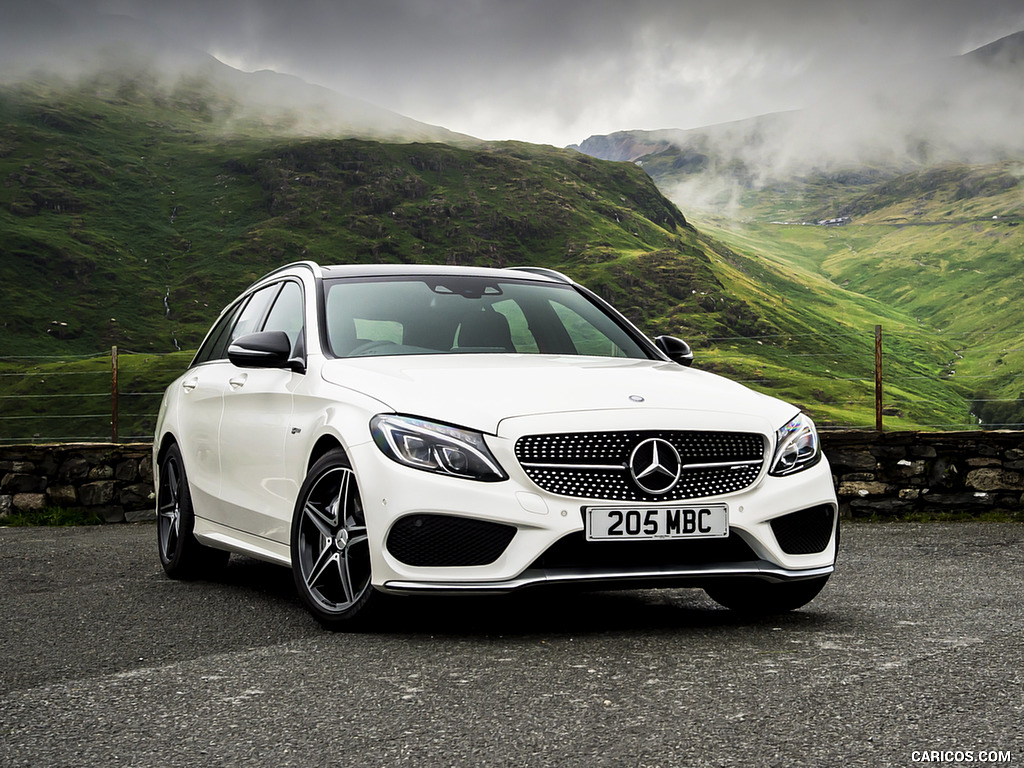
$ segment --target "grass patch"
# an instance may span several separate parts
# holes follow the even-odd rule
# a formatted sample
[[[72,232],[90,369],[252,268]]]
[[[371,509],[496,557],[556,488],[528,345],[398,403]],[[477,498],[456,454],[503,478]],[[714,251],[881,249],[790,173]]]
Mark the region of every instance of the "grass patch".
[[[67,509],[60,507],[46,507],[40,510],[29,512],[12,512],[7,516],[0,519],[0,525],[11,527],[46,526],[91,526],[104,524],[103,518],[96,513],[83,509]]]

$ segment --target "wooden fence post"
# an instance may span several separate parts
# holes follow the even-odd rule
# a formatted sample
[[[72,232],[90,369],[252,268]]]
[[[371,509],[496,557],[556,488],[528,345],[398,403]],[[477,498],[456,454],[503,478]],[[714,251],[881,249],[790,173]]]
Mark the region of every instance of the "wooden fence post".
[[[111,408],[111,442],[118,443],[118,423],[119,419],[118,406],[118,349],[116,345],[111,348],[111,393],[112,397]]]
[[[876,431],[883,432],[883,399],[882,376],[882,325],[875,325],[875,425]]]

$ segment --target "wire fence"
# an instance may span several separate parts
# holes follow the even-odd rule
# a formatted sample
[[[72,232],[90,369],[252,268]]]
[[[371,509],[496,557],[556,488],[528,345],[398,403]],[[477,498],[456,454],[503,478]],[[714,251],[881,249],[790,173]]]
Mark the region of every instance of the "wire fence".
[[[0,356],[0,444],[84,442],[131,442],[152,440],[160,401],[165,388],[187,365],[190,356],[176,353],[167,355],[119,353],[115,346],[108,352],[93,355],[61,356]]]
[[[1022,429],[1024,425],[1024,398],[1019,375],[1024,369],[1024,332],[1011,331],[974,334],[884,334],[878,326],[866,332],[852,331],[846,335],[822,334],[710,337],[692,340],[698,367],[723,374],[750,387],[800,405],[812,415],[821,429],[931,430]],[[119,352],[116,348],[95,355],[0,357],[0,444],[67,442],[127,442],[152,440],[160,399],[166,387],[187,367],[191,355],[187,352],[162,355]]]
[[[888,430],[963,430],[1024,428],[1024,393],[1020,380],[1024,365],[1024,331],[1016,330],[963,333],[928,332],[917,329],[884,334],[882,326],[875,326],[872,332],[852,331],[840,334],[821,334],[717,337],[701,340],[697,355],[703,366],[754,388],[800,404],[815,417],[819,427]]]

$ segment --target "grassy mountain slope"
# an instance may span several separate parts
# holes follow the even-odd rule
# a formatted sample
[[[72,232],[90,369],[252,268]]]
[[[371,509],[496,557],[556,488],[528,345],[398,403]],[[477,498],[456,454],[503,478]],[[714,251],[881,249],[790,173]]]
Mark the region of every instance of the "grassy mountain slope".
[[[697,219],[702,230],[804,276],[810,286],[814,279],[885,308],[878,316],[897,342],[907,333],[918,336],[927,358],[937,361],[928,374],[940,387],[932,387],[936,414],[944,411],[958,418],[930,423],[963,423],[963,406],[989,424],[1024,422],[1021,378],[1024,373],[1024,337],[1020,309],[1024,300],[1024,187],[1017,162],[980,166],[953,165],[929,168],[885,179],[818,177],[745,192],[740,203],[744,223],[707,216]],[[807,226],[807,222],[840,216],[851,216],[849,225],[837,227]],[[924,379],[913,387],[922,390]]]
[[[158,392],[189,356],[163,354],[195,347],[222,306],[252,280],[285,262],[308,258],[327,263],[415,262],[494,265],[530,264],[561,269],[605,296],[648,332],[676,334],[695,343],[700,367],[721,371],[805,406],[821,423],[872,424],[870,327],[881,318],[906,331],[901,352],[889,362],[893,381],[916,382],[954,356],[951,348],[927,348],[917,324],[887,304],[837,286],[829,259],[838,254],[804,242],[795,261],[760,237],[714,225],[695,230],[642,169],[630,163],[608,163],[571,151],[514,143],[462,146],[285,137],[286,128],[263,121],[225,123],[225,96],[201,80],[183,80],[173,89],[150,88],[146,82],[102,80],[71,89],[38,84],[0,90],[0,320],[4,325],[1,355],[49,355],[28,376],[0,376],[2,394],[34,396],[0,401],[0,439],[67,437],[68,421],[53,425],[40,419],[64,407],[89,416],[90,436],[105,436],[103,394],[108,362],[74,359],[119,345],[125,365],[122,392]],[[968,405],[960,393],[936,406],[930,382],[909,384],[891,419],[927,423],[963,417]],[[121,435],[146,436],[155,406],[153,397],[123,407]],[[0,374],[24,371],[23,363],[0,364]]]
[[[679,255],[695,237],[683,218],[638,169],[601,162],[567,151],[511,144],[471,149],[434,145],[277,138],[273,129],[250,125],[248,134],[225,135],[213,118],[215,98],[188,84],[169,94],[146,95],[133,88],[97,98],[93,90],[8,89],[0,93],[0,249],[0,291],[5,353],[91,352],[115,343],[139,351],[195,346],[218,309],[246,283],[282,263],[307,257],[327,262],[414,260],[441,263],[571,263],[604,260],[623,253],[660,250]]]

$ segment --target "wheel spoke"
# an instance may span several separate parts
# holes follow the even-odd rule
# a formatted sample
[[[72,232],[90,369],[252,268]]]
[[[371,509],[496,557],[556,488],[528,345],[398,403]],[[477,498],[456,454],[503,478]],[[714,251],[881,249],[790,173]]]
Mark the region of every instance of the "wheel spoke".
[[[336,521],[328,517],[308,499],[303,509],[306,517],[316,528],[323,537],[330,539],[334,539]]]
[[[345,520],[348,504],[350,483],[351,473],[345,470],[342,474],[342,480],[339,488],[336,507],[337,515],[336,520],[341,521]]]
[[[165,557],[169,557],[173,553],[172,545],[173,517],[169,517],[166,521],[161,523],[160,528],[160,541],[162,553]]]
[[[346,604],[350,604],[354,602],[355,596],[349,566],[348,549],[344,555],[338,558],[338,566],[340,582],[344,595]]]
[[[316,584],[320,581],[324,573],[333,562],[339,559],[338,554],[333,545],[333,543],[329,538],[326,544],[314,563],[306,580],[307,586],[312,590]]]
[[[175,461],[169,461],[166,466],[167,478],[167,487],[170,498],[170,503],[177,508],[178,503],[179,483],[177,472],[177,466]]]
[[[176,548],[180,533],[180,517],[175,510],[172,514],[166,515],[166,520],[161,526],[161,532],[163,551],[166,556],[171,556],[174,552]]]

